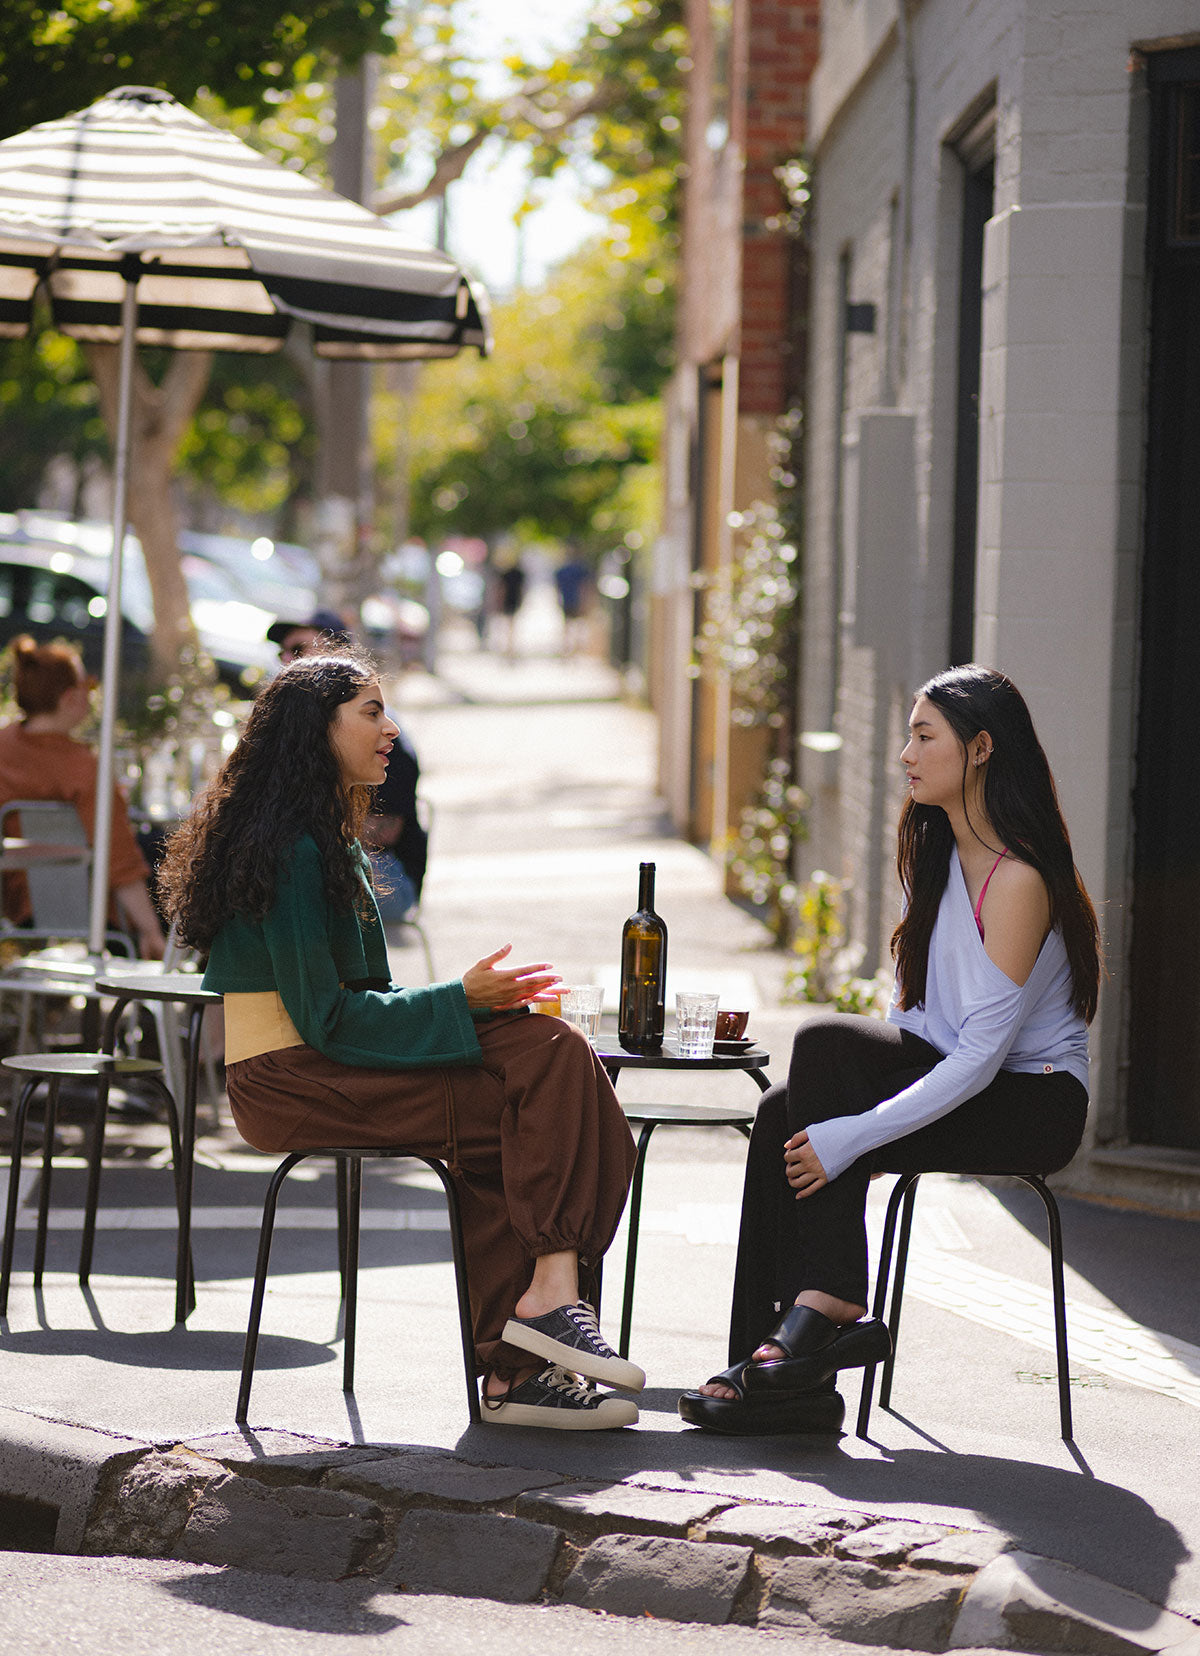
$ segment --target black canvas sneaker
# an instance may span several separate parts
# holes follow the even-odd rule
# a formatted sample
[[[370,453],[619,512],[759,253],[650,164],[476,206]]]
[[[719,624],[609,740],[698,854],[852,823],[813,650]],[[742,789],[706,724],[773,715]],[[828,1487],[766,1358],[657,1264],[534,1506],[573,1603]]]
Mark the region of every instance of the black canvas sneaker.
[[[601,1335],[594,1309],[583,1300],[533,1318],[510,1318],[502,1331],[503,1341],[597,1381],[629,1391],[639,1392],[644,1388],[646,1375],[639,1367],[616,1354]]]
[[[483,1398],[483,1420],[489,1423],[579,1431],[608,1429],[636,1424],[639,1417],[638,1407],[631,1399],[603,1393],[553,1363],[537,1375],[528,1378],[502,1398]]]

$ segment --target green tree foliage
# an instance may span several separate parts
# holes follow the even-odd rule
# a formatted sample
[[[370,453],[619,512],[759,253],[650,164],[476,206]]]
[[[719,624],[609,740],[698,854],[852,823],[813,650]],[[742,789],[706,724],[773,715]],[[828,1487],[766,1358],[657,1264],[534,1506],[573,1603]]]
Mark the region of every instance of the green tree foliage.
[[[414,1],[399,10],[391,28],[396,44],[379,100],[389,115],[380,128],[392,174],[381,192],[380,206],[392,211],[442,193],[491,137],[528,146],[534,177],[550,176],[565,164],[594,163],[598,198],[633,242],[635,208],[653,225],[670,218],[679,165],[687,47],[683,0],[624,0],[598,9],[576,48],[551,62],[534,63],[512,55],[501,65],[473,58],[466,44],[471,34],[461,26],[466,0]]]
[[[70,0],[53,12],[24,0],[5,0],[0,10],[0,132],[79,107],[122,81],[163,85],[220,125],[234,117],[241,135],[278,159],[320,174],[333,132],[333,55],[351,63],[366,49],[384,45],[373,120],[381,162],[377,209],[394,210],[439,193],[488,139],[527,147],[532,183],[570,165],[590,181],[593,204],[609,217],[609,244],[575,260],[543,295],[521,295],[497,315],[499,354],[487,364],[465,359],[428,370],[410,422],[385,398],[379,439],[384,530],[403,527],[385,521],[403,423],[416,432],[412,526],[434,537],[450,530],[489,533],[523,523],[536,533],[600,543],[648,519],[658,424],[656,399],[670,364],[677,191],[686,50],[682,0],[620,0],[599,10],[577,47],[548,62],[473,62],[464,43],[464,0],[408,0],[388,22],[385,0],[317,0],[292,14],[272,0]],[[249,511],[287,512],[311,489],[312,447],[308,386],[290,359],[216,355],[211,385],[184,442],[180,465],[186,488]],[[38,444],[20,474],[21,505],[31,503],[47,455],[102,443],[93,397],[74,345],[54,341],[75,391],[57,412],[64,426]],[[0,347],[0,443],[20,447],[33,385],[22,343]]]
[[[489,140],[524,145],[530,158],[531,200],[536,201],[537,181],[568,165],[588,184],[591,205],[608,217],[606,241],[569,261],[540,292],[518,294],[496,312],[497,354],[487,363],[461,361],[425,375],[410,420],[413,477],[410,528],[435,542],[448,533],[550,537],[600,549],[631,535],[636,546],[653,526],[659,411],[657,400],[671,363],[677,207],[687,46],[682,0],[621,0],[597,12],[572,52],[545,64],[512,57],[500,65],[471,58],[458,19],[461,0],[408,6],[394,24],[398,49],[380,79],[381,137],[391,167],[376,200],[386,210],[410,206],[448,188]],[[407,443],[394,425],[381,434],[385,470]]]
[[[87,373],[80,351],[73,341],[47,330],[23,339],[0,343],[0,510],[13,511],[35,502],[48,459],[63,454],[80,466],[90,457],[107,458],[108,443],[94,382]]]
[[[5,0],[0,9],[0,138],[37,123],[79,110],[119,84],[160,86],[188,104],[202,87],[220,97],[229,108],[255,113],[262,110],[266,94],[312,77],[321,62],[353,65],[368,51],[384,49],[389,0],[306,0],[303,5],[275,0],[59,0],[53,7],[33,0]]]
[[[232,353],[215,353],[210,382],[180,450],[179,469],[186,488],[193,494],[208,495],[233,510],[254,515],[274,514],[277,535],[288,537],[296,534],[295,512],[302,499],[312,498],[315,463],[315,437],[308,377],[288,351],[267,357],[249,358]]]
[[[638,478],[655,462],[660,424],[659,390],[670,365],[669,311],[640,302],[648,280],[656,290],[657,278],[635,260],[615,261],[609,248],[599,244],[576,255],[537,293],[522,293],[500,308],[495,321],[500,347],[489,362],[463,358],[425,373],[407,420],[413,477],[410,528],[435,544],[452,532],[492,538],[511,531],[528,538],[568,540],[597,550],[645,528],[646,494]],[[385,430],[383,452],[393,456],[405,441],[394,423]],[[403,408],[393,410],[394,422],[406,418]]]

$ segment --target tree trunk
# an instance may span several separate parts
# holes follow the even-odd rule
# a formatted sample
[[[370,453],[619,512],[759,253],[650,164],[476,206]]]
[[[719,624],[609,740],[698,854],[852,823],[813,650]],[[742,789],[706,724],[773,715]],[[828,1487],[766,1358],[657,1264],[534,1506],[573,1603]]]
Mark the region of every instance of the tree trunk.
[[[130,437],[128,515],[142,545],[154,610],[154,628],[151,641],[151,664],[154,680],[163,682],[179,670],[182,649],[197,643],[178,546],[178,523],[172,496],[173,467],[180,445],[207,385],[212,363],[211,352],[183,351],[173,353],[161,385],[155,386],[135,357]],[[114,449],[116,440],[118,388],[118,354],[116,346],[88,345],[86,354],[100,393],[101,407]]]

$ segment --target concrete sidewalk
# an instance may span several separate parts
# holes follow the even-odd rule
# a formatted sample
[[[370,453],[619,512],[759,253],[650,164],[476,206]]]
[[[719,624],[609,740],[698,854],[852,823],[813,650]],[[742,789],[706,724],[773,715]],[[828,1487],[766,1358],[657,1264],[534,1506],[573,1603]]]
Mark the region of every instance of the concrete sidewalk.
[[[466,1426],[441,1195],[423,1170],[387,1169],[367,1183],[356,1395],[340,1393],[331,1177],[315,1166],[282,1208],[249,1434],[231,1430],[256,1226],[270,1159],[245,1150],[224,1124],[203,1137],[197,1183],[198,1306],[186,1329],[172,1327],[170,1184],[155,1127],[118,1129],[103,1189],[96,1273],[86,1294],[73,1279],[82,1170],[56,1175],[50,1268],[40,1296],[30,1288],[26,1228],[0,1347],[0,1519],[6,1544],[133,1553],[326,1577],[360,1571],[385,1586],[561,1600],[624,1612],[802,1630],[886,1646],[1183,1651],[1200,1636],[1200,1493],[1194,1471],[1200,1419],[1200,1225],[1064,1203],[1077,1444],[1057,1438],[1045,1251],[1035,1216],[1018,1192],[950,1179],[929,1180],[919,1203],[894,1412],[875,1411],[871,1440],[719,1440],[684,1428],[675,1411],[677,1392],[722,1366],[744,1144],[734,1133],[660,1131],[648,1161],[632,1353],[651,1375],[639,1428],[589,1437]],[[786,963],[751,917],[725,899],[712,861],[670,835],[651,789],[653,723],[617,698],[614,676],[595,662],[534,656],[509,664],[469,652],[445,656],[439,678],[408,674],[389,697],[417,742],[433,814],[433,853],[423,912],[443,978],[505,941],[521,959],[552,959],[566,977],[610,982],[641,858],[657,861],[673,985],[694,975],[751,1007],[753,1029],[781,1076],[799,1010],[780,1001]],[[689,1079],[684,1096],[728,1103],[739,1076]],[[623,1240],[606,1284],[606,1323],[615,1326]],[[420,953],[405,943],[393,956],[401,981],[419,976]],[[850,1426],[859,1388],[845,1377]]]

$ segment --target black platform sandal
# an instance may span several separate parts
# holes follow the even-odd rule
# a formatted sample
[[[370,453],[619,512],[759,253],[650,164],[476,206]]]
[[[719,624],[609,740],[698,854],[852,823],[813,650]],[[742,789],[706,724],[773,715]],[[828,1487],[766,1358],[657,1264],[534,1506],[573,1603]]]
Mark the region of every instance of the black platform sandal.
[[[794,1396],[808,1393],[812,1388],[830,1380],[840,1369],[884,1363],[893,1350],[887,1324],[874,1317],[841,1326],[809,1306],[792,1306],[782,1319],[776,1329],[760,1343],[778,1346],[786,1354],[783,1359],[751,1364],[745,1381],[748,1390],[760,1396],[763,1391]]]
[[[746,1359],[712,1376],[709,1382],[727,1386],[737,1394],[734,1398],[717,1398],[692,1389],[679,1397],[678,1410],[684,1421],[699,1428],[728,1435],[771,1435],[787,1433],[840,1433],[846,1404],[831,1382],[802,1394],[779,1396],[767,1394],[747,1395],[745,1374],[758,1366]]]

